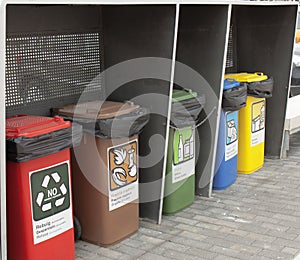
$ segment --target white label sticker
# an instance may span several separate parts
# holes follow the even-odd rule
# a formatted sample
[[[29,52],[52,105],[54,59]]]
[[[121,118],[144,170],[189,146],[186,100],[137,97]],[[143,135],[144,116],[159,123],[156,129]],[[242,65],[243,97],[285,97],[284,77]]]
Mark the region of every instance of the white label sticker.
[[[251,112],[251,147],[255,146],[263,142],[264,142],[265,136],[265,101],[264,99],[258,102],[252,103]]]
[[[225,161],[229,160],[238,154],[238,113],[239,112],[236,111],[232,112],[226,112],[225,116],[226,120],[226,124],[225,149]]]
[[[172,184],[183,180],[191,176],[195,173],[195,130],[191,127],[186,128],[174,131],[173,142],[173,147],[172,180]]]
[[[61,234],[69,229],[73,228],[72,203],[71,196],[70,170],[69,161],[64,161],[64,162],[41,169],[35,171],[29,172],[29,177],[31,197],[32,222],[33,228],[33,236],[34,244],[40,243]]]
[[[131,202],[138,199],[139,194],[138,193],[138,141],[136,138],[135,140],[113,147],[109,147],[107,151],[108,165],[108,175],[109,211],[114,210]]]

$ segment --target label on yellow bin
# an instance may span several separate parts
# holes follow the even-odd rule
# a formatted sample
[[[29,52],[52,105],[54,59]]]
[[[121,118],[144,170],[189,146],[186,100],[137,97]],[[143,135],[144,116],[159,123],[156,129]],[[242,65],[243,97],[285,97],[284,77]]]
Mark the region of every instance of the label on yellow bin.
[[[114,210],[131,202],[138,199],[138,157],[137,159],[138,151],[138,141],[137,139],[120,145],[108,148],[108,167],[109,207],[109,211]]]
[[[264,142],[265,132],[265,102],[266,101],[262,100],[251,104],[252,105],[251,110],[251,146],[255,146],[263,142]]]

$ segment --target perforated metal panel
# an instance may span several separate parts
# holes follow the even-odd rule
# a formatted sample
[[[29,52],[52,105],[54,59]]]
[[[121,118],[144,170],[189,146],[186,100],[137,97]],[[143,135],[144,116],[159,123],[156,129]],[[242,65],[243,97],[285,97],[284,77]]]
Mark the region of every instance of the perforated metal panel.
[[[233,35],[233,29],[232,24],[230,27],[228,43],[227,56],[226,63],[226,67],[227,69],[230,68],[234,67],[234,52]]]
[[[6,57],[6,105],[7,115],[22,113],[41,114],[45,114],[49,113],[51,107],[58,106],[77,101],[84,90],[92,96],[96,98],[100,98],[104,96],[104,91],[101,85],[101,80],[99,76],[102,69],[102,57],[100,49],[100,37],[99,33],[83,33],[79,34],[47,35],[7,36]]]

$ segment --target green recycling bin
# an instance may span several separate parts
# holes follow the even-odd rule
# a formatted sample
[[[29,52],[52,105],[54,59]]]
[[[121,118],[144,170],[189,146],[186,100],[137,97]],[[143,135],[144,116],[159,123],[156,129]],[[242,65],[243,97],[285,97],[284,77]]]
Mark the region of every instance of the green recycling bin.
[[[163,214],[167,215],[171,215],[187,207],[193,203],[195,191],[195,125],[201,111],[205,102],[205,96],[198,96],[197,93],[190,90],[174,90],[172,97],[171,126],[170,126],[168,147],[167,164],[165,180],[165,184],[163,208]]]

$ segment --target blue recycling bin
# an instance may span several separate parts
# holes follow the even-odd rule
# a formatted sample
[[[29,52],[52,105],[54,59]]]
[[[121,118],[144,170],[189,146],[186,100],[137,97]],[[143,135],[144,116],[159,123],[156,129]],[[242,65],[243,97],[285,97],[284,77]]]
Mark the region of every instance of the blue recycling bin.
[[[216,159],[215,166],[215,174],[213,182],[213,189],[217,190],[221,190],[225,189],[234,183],[237,177],[237,165],[238,143],[238,111],[226,111],[222,109],[220,117],[219,135],[218,139]],[[236,87],[240,86],[240,82],[224,80],[224,90],[227,90]]]

